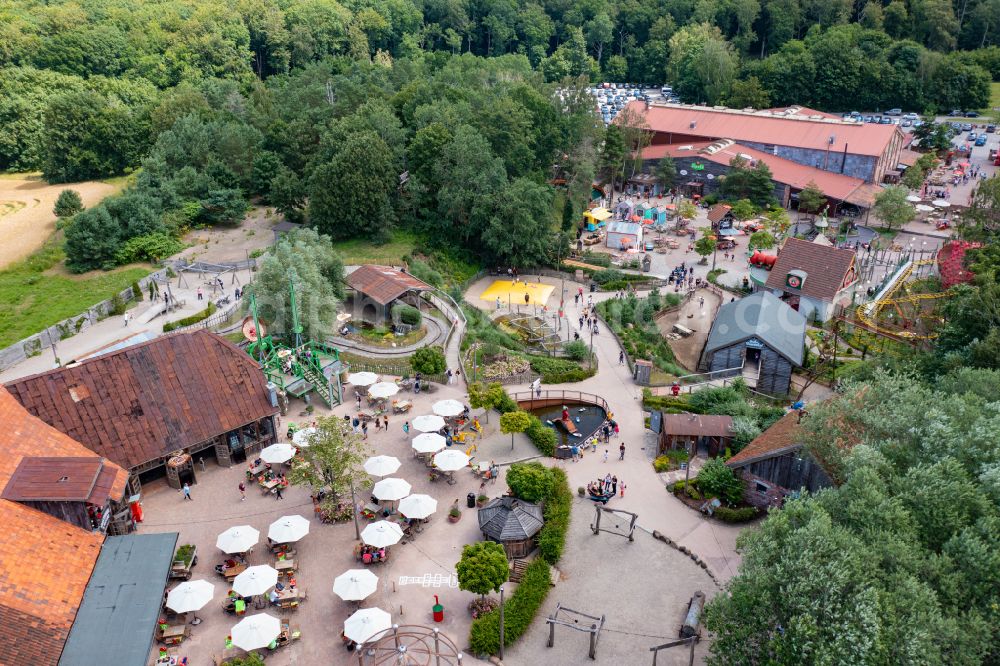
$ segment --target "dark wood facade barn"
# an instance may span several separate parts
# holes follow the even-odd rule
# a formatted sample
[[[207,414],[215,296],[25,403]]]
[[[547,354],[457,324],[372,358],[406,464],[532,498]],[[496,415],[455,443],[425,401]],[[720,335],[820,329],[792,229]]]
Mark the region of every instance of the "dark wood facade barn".
[[[745,487],[744,496],[748,503],[764,508],[781,506],[785,497],[794,492],[802,490],[814,492],[832,485],[831,479],[823,468],[803,447],[803,434],[799,424],[800,412],[793,411],[788,413],[734,456],[727,461],[727,465],[743,479]]]
[[[690,451],[696,446],[698,450],[705,449],[705,453],[710,457],[714,457],[725,451],[730,444],[733,436],[733,422],[730,416],[687,414],[662,414],[658,453],[661,454],[670,449]]]
[[[136,476],[161,467],[177,454],[189,454],[193,460],[213,456],[222,467],[253,457],[261,448],[277,441],[274,417],[279,410],[258,364],[240,348],[211,332],[203,330],[170,335],[101,355],[71,366],[12,381],[6,387],[28,412]],[[195,482],[193,465],[169,480],[173,483]]]
[[[717,377],[742,375],[750,387],[760,392],[775,395],[786,395],[789,391],[792,372],[803,363],[806,323],[805,318],[771,293],[757,292],[751,296],[723,305],[714,321],[702,355],[701,368]]]

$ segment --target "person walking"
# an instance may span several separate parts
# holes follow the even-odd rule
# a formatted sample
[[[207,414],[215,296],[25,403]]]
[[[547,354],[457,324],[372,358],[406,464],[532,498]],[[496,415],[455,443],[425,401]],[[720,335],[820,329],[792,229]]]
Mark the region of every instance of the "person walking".
[[[191,498],[190,488],[188,483],[184,483],[182,487],[183,500],[188,500],[193,501],[192,496]]]
[[[367,440],[368,434],[368,430],[367,421],[366,421],[362,423],[361,428],[364,441],[365,440]]]
[[[127,312],[124,315],[124,326],[127,327],[130,319],[131,317],[131,313]]]
[[[199,287],[197,290],[197,300],[201,301],[202,299],[203,301],[203,293],[201,288]]]
[[[410,425],[408,421],[405,421],[402,427],[402,429],[404,433],[404,439],[407,439],[410,429]]]
[[[241,494],[241,501],[245,501],[246,499],[246,488],[245,483],[241,480],[238,487]]]
[[[383,418],[384,429],[388,434],[389,424],[389,418],[388,414],[385,414]]]
[[[619,357],[619,365],[624,365],[625,361],[625,355],[623,350],[620,350]]]
[[[609,455],[608,454],[608,449],[605,449],[603,457],[603,461],[604,463],[608,462]]]
[[[620,497],[623,498],[625,493],[626,486],[622,479],[620,486]]]
[[[449,368],[446,373],[447,379],[447,384],[450,385],[453,383],[453,373],[451,369]]]
[[[620,454],[619,456],[619,460],[624,460],[626,446],[624,442],[622,442],[619,447]]]
[[[613,495],[617,494],[618,479],[616,475],[612,476],[611,485],[611,494]]]
[[[282,492],[283,486],[279,483],[275,488],[275,494],[276,500],[282,500],[283,496]]]

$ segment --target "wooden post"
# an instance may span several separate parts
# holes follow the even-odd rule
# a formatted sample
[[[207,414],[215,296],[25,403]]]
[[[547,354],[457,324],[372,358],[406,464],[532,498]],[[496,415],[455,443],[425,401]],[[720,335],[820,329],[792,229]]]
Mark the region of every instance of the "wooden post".
[[[597,624],[592,624],[590,634],[590,641],[589,656],[592,660],[596,658],[596,648],[597,628]]]
[[[555,622],[548,622],[549,626],[549,635],[547,645],[547,647],[551,648],[554,646],[554,642]],[[550,620],[552,617],[550,615]]]

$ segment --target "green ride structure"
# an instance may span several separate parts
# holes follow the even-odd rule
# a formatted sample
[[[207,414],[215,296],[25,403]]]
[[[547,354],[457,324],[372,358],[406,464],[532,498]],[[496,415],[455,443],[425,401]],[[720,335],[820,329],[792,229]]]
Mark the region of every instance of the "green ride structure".
[[[248,353],[260,363],[263,371],[268,380],[288,395],[309,401],[309,394],[315,392],[330,408],[342,403],[343,391],[340,376],[343,366],[337,349],[325,343],[302,339],[302,327],[299,321],[294,284],[290,284],[290,289],[294,339],[290,342],[268,335],[261,337],[255,294],[249,296],[249,309],[254,322],[255,338],[247,348]]]

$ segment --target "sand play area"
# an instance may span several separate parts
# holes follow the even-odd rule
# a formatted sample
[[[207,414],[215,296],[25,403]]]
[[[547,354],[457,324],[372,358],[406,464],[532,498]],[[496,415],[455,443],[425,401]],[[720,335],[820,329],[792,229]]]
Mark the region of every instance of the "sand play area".
[[[540,283],[519,281],[515,283],[508,280],[496,280],[480,295],[480,300],[494,302],[499,298],[501,303],[509,306],[522,304],[539,305],[544,305],[554,289],[553,285]],[[528,300],[524,301],[527,294]]]
[[[89,208],[105,197],[118,191],[121,186],[95,181],[70,184],[49,185],[38,176],[16,174],[0,176],[0,232],[4,241],[0,246],[0,270],[24,258],[42,246],[55,230],[56,218],[52,210],[59,193],[66,188],[76,190],[81,196],[84,206]]]

